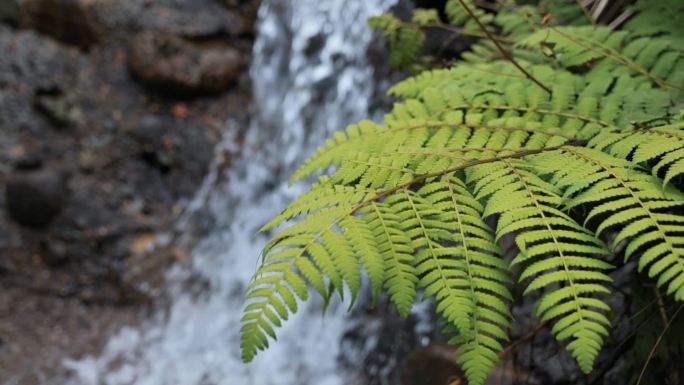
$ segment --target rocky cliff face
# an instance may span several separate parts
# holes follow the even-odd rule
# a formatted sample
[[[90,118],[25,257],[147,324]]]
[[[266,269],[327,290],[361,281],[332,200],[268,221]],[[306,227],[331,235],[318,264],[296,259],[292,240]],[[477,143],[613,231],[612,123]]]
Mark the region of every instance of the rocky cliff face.
[[[143,303],[149,291],[141,290],[160,278],[165,266],[185,256],[182,250],[154,248],[202,181],[227,119],[245,121],[250,100],[247,67],[249,62],[258,1],[227,0],[0,0],[0,188],[0,379],[16,378],[18,384],[31,383],[37,368],[50,366],[47,350],[75,352],[92,341],[114,313],[94,310],[93,306]],[[30,368],[16,369],[27,362]]]

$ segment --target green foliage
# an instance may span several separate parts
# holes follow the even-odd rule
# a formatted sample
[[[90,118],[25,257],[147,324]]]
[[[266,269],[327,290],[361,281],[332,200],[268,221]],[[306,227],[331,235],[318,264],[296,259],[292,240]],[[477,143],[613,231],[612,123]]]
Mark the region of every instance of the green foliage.
[[[550,14],[554,18],[570,25],[582,24],[586,24],[588,20],[586,13],[579,4],[579,1],[575,0],[541,0],[539,3],[539,12],[545,14]]]
[[[484,25],[489,25],[493,21],[494,15],[486,12],[480,8],[478,8],[473,0],[447,0],[445,7],[445,11],[448,17],[450,24],[459,25],[463,25],[463,28],[467,31],[479,31],[479,26],[469,15],[469,14],[463,6],[465,4]]]
[[[405,28],[403,23],[391,15],[381,15],[369,18],[369,25],[373,28],[381,30],[389,43],[390,47],[390,54],[389,63],[392,68],[406,67],[416,62],[422,49],[425,38],[425,34],[422,30],[415,28]],[[433,16],[426,12],[420,12],[415,15],[414,19],[416,22],[425,23],[433,21]]]
[[[556,20],[542,25],[541,21],[551,4],[498,9],[497,14],[477,8],[472,1],[448,1],[446,11],[450,22],[471,30],[478,27],[462,4],[466,4],[500,46],[485,38],[450,68],[427,70],[392,87],[391,94],[401,99],[380,123],[361,121],[336,134],[293,175],[293,181],[324,171],[316,183],[261,230],[276,232],[264,250],[262,263],[249,286],[242,330],[242,357],[247,362],[275,336],[274,329],[297,310],[297,299],[307,300],[309,286],[327,301],[350,292],[352,305],[361,287],[363,269],[376,296],[384,290],[403,316],[409,314],[418,294],[435,302],[437,311],[449,325],[459,360],[471,384],[482,385],[504,349],[511,320],[511,289],[515,282],[524,286],[524,293],[539,292],[536,315],[549,323],[556,339],[564,343],[584,373],[589,373],[610,331],[610,256],[624,250],[625,262],[631,261],[674,301],[684,301],[684,195],[681,191],[684,169],[684,64],[679,23],[656,23],[664,15],[682,11],[678,0],[635,4],[638,14],[619,31],[591,25],[572,11],[572,26]],[[440,23],[436,11],[418,10],[409,24],[387,15],[372,18],[370,24],[383,31],[392,50],[391,63],[409,66],[418,59],[423,37],[421,26]],[[513,238],[518,254],[508,263],[498,244],[502,237]]]

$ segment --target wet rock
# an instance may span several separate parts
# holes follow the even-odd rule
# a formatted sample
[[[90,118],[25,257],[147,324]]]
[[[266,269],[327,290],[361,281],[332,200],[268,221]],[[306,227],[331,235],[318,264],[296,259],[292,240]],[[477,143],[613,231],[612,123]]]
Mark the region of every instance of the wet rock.
[[[42,227],[50,224],[63,208],[67,196],[66,174],[60,170],[50,169],[49,170],[19,171],[10,177],[6,187],[6,208],[12,218],[17,222],[23,225],[33,227]]]
[[[30,101],[31,92],[35,89],[48,89],[53,88],[60,84],[66,84],[72,81],[73,75],[77,71],[79,54],[75,49],[63,46],[51,39],[47,39],[34,31],[14,31],[0,24],[0,84],[12,85],[4,89],[0,86],[0,91],[17,93],[19,97],[26,98]]]
[[[20,10],[20,27],[28,29],[34,29],[67,44],[83,47],[88,47],[100,41],[102,34],[102,29],[90,8],[90,2],[85,0],[22,0]]]
[[[64,241],[60,240],[51,240],[47,242],[45,241],[41,242],[42,253],[41,254],[43,262],[50,266],[57,266],[64,263],[68,260],[69,254],[69,247]]]
[[[252,25],[257,16],[260,1],[246,0],[219,0],[220,4],[228,9],[236,11],[249,20]]]
[[[148,31],[140,34],[135,37],[131,46],[128,63],[131,71],[136,78],[144,84],[162,92],[190,96],[207,93],[214,93],[226,90],[231,86],[238,77],[242,63],[242,58],[238,51],[228,46],[200,46],[184,40],[178,37],[155,32]]]
[[[140,123],[129,131],[132,138],[139,144],[140,148],[139,156],[148,164],[165,173],[171,170],[178,161],[179,138],[171,134],[169,128],[173,123],[170,119],[155,115],[146,115],[141,118]]]
[[[150,92],[130,77],[127,53],[136,35],[145,30],[182,37],[183,53],[191,59],[175,65],[194,68],[206,58],[226,51],[226,40],[249,56],[251,36],[240,33],[239,23],[228,18],[217,24],[218,18],[234,11],[244,18],[241,10],[224,9],[217,0],[21,0],[23,29],[16,29],[0,21],[0,201],[0,284],[0,335],[24,351],[0,351],[0,384],[4,379],[23,378],[25,363],[37,363],[29,370],[44,373],[56,383],[65,383],[51,376],[60,365],[49,360],[83,354],[68,349],[92,345],[74,340],[85,334],[78,322],[91,322],[95,317],[55,304],[23,313],[21,308],[33,298],[72,300],[77,310],[81,301],[100,304],[94,314],[112,306],[145,301],[137,292],[138,288],[154,295],[162,285],[169,264],[184,260],[188,254],[174,249],[147,251],[155,234],[171,231],[186,202],[195,194],[211,163],[215,146],[228,118],[236,119],[236,138],[241,138],[247,117],[244,106],[249,103],[248,75],[244,70],[236,87],[213,97],[181,100]],[[83,12],[89,12],[86,22],[101,23],[103,34],[94,46],[91,32],[80,33]],[[74,321],[74,328],[66,334],[54,331],[64,326],[66,320]],[[55,169],[69,170],[68,181],[60,182]],[[32,333],[24,333],[30,312],[40,324],[30,323]],[[204,74],[223,67],[210,61]],[[51,338],[61,335],[66,342],[60,346]],[[156,55],[148,63],[156,67]],[[84,11],[65,11],[71,6]],[[97,327],[98,336],[108,334]],[[8,286],[17,288],[8,296]]]
[[[4,22],[13,25],[17,25],[19,17],[19,5],[17,0],[0,0],[0,22]]]
[[[177,35],[193,39],[223,36],[234,37],[242,35],[251,31],[250,27],[251,23],[240,15],[232,11],[225,9],[214,1],[201,0],[187,1],[183,6],[167,6],[161,5],[150,7],[141,17],[139,23],[147,29],[165,31]]]
[[[409,355],[403,363],[401,375],[401,385],[463,385],[467,384],[465,376],[457,361],[456,348],[452,346],[440,344],[433,344],[416,350]],[[519,378],[525,378],[525,384],[541,384],[533,374],[515,367],[509,360],[493,368],[485,384],[490,385],[515,385]]]

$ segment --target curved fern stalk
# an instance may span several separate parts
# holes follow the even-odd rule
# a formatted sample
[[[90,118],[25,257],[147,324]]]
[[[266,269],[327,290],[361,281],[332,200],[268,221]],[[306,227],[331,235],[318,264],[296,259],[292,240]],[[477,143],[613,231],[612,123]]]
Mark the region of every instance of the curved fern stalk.
[[[610,322],[603,313],[610,309],[605,302],[593,297],[593,293],[610,293],[603,284],[612,280],[603,272],[612,266],[596,258],[595,254],[609,254],[604,245],[588,231],[558,209],[562,200],[558,191],[531,171],[532,167],[524,161],[511,159],[472,168],[468,173],[469,181],[474,184],[478,199],[487,199],[484,216],[500,214],[497,229],[497,239],[507,234],[516,233],[515,241],[520,251],[513,261],[513,265],[524,265],[520,280],[532,279],[524,293],[544,289],[552,289],[543,295],[536,308],[537,315],[544,321],[555,320],[552,332],[559,341],[571,339],[567,347],[585,373],[589,373],[608,332]]]
[[[641,129],[635,132],[627,133],[606,133],[597,135],[589,144],[590,147],[605,151],[618,158],[628,159],[633,162],[645,165],[649,162],[653,162],[652,174],[656,177],[663,172],[663,186],[667,185],[672,179],[684,174],[684,121],[667,125]]]
[[[600,235],[608,229],[622,227],[613,240],[613,249],[621,242],[626,241],[625,260],[637,253],[641,254],[638,263],[638,271],[648,271],[649,278],[657,278],[657,286],[664,288],[679,301],[684,300],[684,230],[684,217],[668,212],[684,206],[684,194],[672,186],[662,187],[663,183],[657,178],[634,169],[633,164],[592,149],[567,148],[562,151],[562,160],[554,163],[556,175],[556,184],[572,190],[572,199],[565,204],[568,209],[581,205],[590,205],[591,209],[586,217],[586,222],[595,219],[598,223],[596,234]]]
[[[446,114],[439,120],[429,120],[431,106],[412,101],[407,103],[406,120],[396,117],[398,123],[389,122],[386,128],[331,145],[327,150],[320,152],[297,174],[298,179],[309,173],[335,165],[340,165],[328,182],[334,184],[353,185],[359,188],[388,188],[407,182],[417,176],[449,169],[476,159],[486,158],[493,152],[513,152],[519,149],[538,149],[563,144],[573,137],[562,132],[561,128],[541,129],[541,122],[528,122],[522,117],[503,117],[489,120],[487,124],[478,122],[484,117],[482,113],[464,114],[456,110]],[[508,146],[508,148],[496,148],[496,146]],[[338,153],[334,159],[332,153]]]
[[[452,257],[449,263],[459,270],[458,279],[450,284],[456,285],[448,290],[440,290],[438,281],[433,273],[433,261],[429,259],[419,260],[418,271],[422,274],[421,283],[427,294],[435,292],[439,308],[444,308],[443,314],[448,320],[456,317],[450,312],[461,312],[469,318],[469,329],[456,328],[458,333],[450,342],[458,346],[457,359],[465,372],[470,384],[483,385],[498,360],[498,354],[504,349],[500,341],[509,341],[506,331],[510,326],[511,313],[506,302],[513,300],[507,286],[511,283],[508,273],[508,265],[500,258],[501,252],[494,239],[493,232],[481,217],[483,207],[471,194],[463,182],[455,176],[443,176],[437,181],[430,183],[419,190],[418,194],[424,196],[437,208],[442,212],[441,216],[446,220],[448,233],[444,237],[442,248],[438,249],[438,253],[443,251]],[[449,307],[448,303],[454,300],[449,297],[458,298],[463,297],[468,299],[469,305],[462,307]]]
[[[475,16],[483,26],[487,26],[488,31],[492,29],[491,25],[494,19],[493,14],[488,14],[476,6],[475,2],[471,0],[448,0],[445,5],[445,12],[450,23],[456,25],[465,25],[466,30],[474,31],[482,29],[474,19]]]
[[[451,4],[458,2],[463,11],[467,14],[470,20],[477,24],[490,42],[498,49],[502,56],[514,66],[528,79],[547,93],[550,94],[552,93],[551,89],[533,75],[515,59],[511,53],[493,36],[486,24],[485,18],[488,16],[482,12],[478,12],[470,0],[449,0],[446,6],[447,12]]]
[[[491,110],[500,111],[504,113],[510,111],[523,115],[526,114],[539,114],[542,118],[547,115],[570,120],[577,120],[586,123],[592,123],[605,128],[612,127],[611,123],[591,116],[585,116],[574,112],[562,111],[556,111],[549,109],[510,105],[474,104],[453,104],[444,109],[449,111],[458,110],[470,111],[477,110]],[[430,92],[434,92],[434,88],[427,91]]]
[[[430,112],[432,120],[445,120],[447,116],[462,114],[464,123],[475,123],[469,120],[480,115],[479,124],[488,124],[493,119],[516,116],[529,123],[538,122],[541,130],[547,131],[557,127],[559,133],[581,139],[589,139],[601,131],[617,131],[617,127],[628,126],[631,121],[648,119],[669,114],[678,103],[675,95],[665,90],[652,87],[646,82],[619,71],[600,71],[593,75],[592,69],[587,76],[581,77],[562,70],[553,70],[547,66],[531,66],[533,74],[548,84],[553,84],[553,95],[549,95],[535,87],[528,87],[525,80],[515,76],[515,68],[505,61],[486,64],[492,73],[477,70],[485,65],[462,65],[452,69],[428,71],[397,84],[391,91],[394,95],[420,100]],[[483,107],[462,110],[458,105],[475,105]],[[401,121],[407,124],[405,118],[397,117]],[[500,109],[495,106],[508,106]]]

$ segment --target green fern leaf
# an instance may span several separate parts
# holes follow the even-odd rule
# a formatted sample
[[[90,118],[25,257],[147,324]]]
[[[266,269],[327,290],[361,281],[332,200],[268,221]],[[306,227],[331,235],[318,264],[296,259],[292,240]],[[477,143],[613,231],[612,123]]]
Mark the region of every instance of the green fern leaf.
[[[557,210],[562,201],[559,191],[533,173],[530,166],[521,161],[508,160],[475,167],[469,170],[469,180],[474,184],[479,199],[487,199],[486,215],[501,214],[497,229],[497,238],[523,228],[525,232],[515,237],[520,252],[513,261],[514,265],[526,265],[520,279],[532,278],[525,292],[551,287],[556,289],[549,294],[543,295],[537,308],[537,314],[545,321],[556,319],[553,331],[558,340],[573,339],[567,346],[585,373],[589,373],[611,323],[591,304],[602,303],[600,310],[609,306],[588,295],[598,292],[609,292],[600,282],[611,282],[610,278],[603,272],[611,266],[594,258],[595,254],[608,254],[601,242],[567,216]]]
[[[564,149],[561,162],[555,162],[556,172],[565,173],[565,177],[557,179],[557,185],[564,186],[577,182],[569,180],[566,176],[576,177],[576,175],[563,171],[569,168],[582,168],[586,174],[599,175],[585,189],[578,191],[565,206],[594,205],[592,212],[602,217],[597,227],[597,234],[618,226],[625,226],[617,234],[613,242],[614,246],[627,239],[626,259],[640,250],[639,270],[647,270],[649,277],[658,278],[657,284],[664,288],[678,300],[684,300],[684,252],[682,232],[684,228],[681,217],[670,214],[666,210],[684,205],[684,194],[673,187],[662,188],[663,183],[655,177],[635,170],[630,163],[591,149]]]

